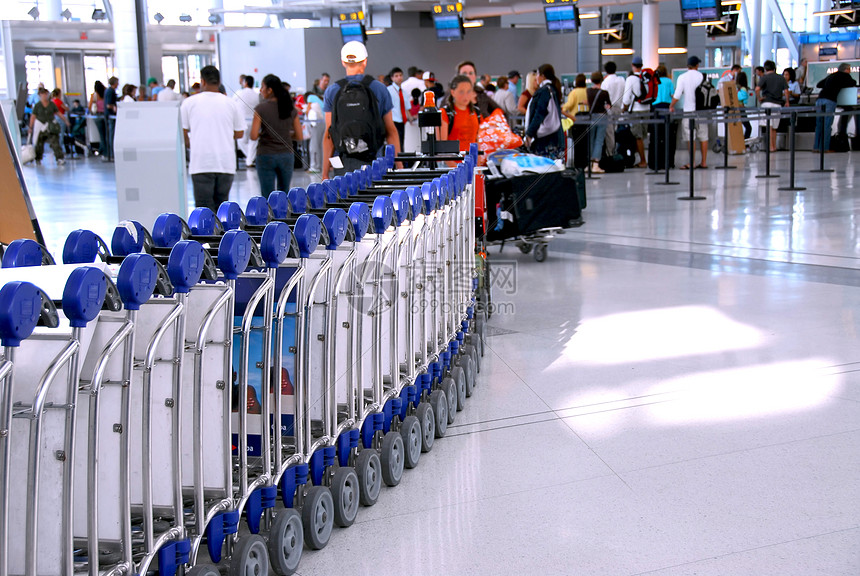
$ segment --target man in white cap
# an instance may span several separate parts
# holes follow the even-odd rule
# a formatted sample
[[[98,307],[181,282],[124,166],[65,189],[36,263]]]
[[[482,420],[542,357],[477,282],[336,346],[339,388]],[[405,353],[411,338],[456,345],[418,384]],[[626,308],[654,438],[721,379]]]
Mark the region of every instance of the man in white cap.
[[[349,41],[341,49],[341,60],[346,72],[346,77],[329,86],[325,92],[323,110],[325,114],[326,130],[323,145],[323,160],[322,179],[328,178],[333,167],[335,174],[347,173],[370,163],[378,156],[379,149],[386,143],[395,146],[395,153],[400,153],[399,135],[392,119],[393,104],[386,86],[365,73],[367,62],[367,49],[360,41]]]

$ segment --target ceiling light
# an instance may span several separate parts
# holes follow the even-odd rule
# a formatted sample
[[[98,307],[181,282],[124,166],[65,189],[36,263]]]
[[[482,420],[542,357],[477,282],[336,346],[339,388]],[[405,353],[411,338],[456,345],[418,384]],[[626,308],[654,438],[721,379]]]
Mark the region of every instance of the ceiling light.
[[[29,15],[35,20],[37,20],[39,16],[39,12],[38,8],[34,6],[34,7],[30,9],[27,13]]]
[[[580,13],[579,18],[581,19],[579,20],[586,19],[590,19],[599,18],[600,15],[599,12],[588,12],[584,13]]]
[[[690,25],[696,27],[713,26],[724,25],[727,23],[722,20],[714,20],[710,21],[706,21],[694,22]]]
[[[740,5],[740,0],[721,0],[721,6],[725,6]]]
[[[463,27],[466,28],[476,28],[481,27],[485,24],[483,20],[472,20],[470,21],[466,21],[463,23]]]
[[[855,11],[852,9],[832,9],[834,10],[821,11],[817,11],[813,12],[813,16],[824,16],[835,15],[850,14]]]
[[[634,54],[634,50],[629,48],[622,48],[606,49],[606,48],[601,50],[601,54],[607,56],[613,56],[630,55]]]
[[[658,48],[658,54],[685,54],[689,51],[684,47],[668,47],[666,48]]]
[[[606,28],[604,29],[598,29],[589,31],[590,36],[591,35],[606,34],[613,34],[618,33],[618,29],[616,28]]]
[[[384,30],[383,28],[373,28],[365,30],[366,35],[378,35],[383,34]]]

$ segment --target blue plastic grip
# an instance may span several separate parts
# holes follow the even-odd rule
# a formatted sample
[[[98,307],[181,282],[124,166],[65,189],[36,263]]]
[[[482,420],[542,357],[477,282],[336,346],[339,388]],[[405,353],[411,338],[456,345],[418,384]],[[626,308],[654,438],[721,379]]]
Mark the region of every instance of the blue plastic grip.
[[[245,216],[247,223],[253,226],[265,226],[269,223],[270,215],[270,210],[268,201],[262,196],[251,197],[247,204],[245,212]]]
[[[289,201],[286,193],[282,191],[273,191],[268,198],[268,204],[272,211],[274,219],[279,220],[284,220],[289,217],[290,211]]]
[[[218,208],[217,215],[225,230],[234,230],[243,228],[245,219],[242,211],[237,202],[224,201]]]
[[[217,218],[215,214],[211,209],[204,207],[194,209],[189,217],[188,223],[193,235],[209,236],[214,235],[217,229]]]
[[[423,199],[420,186],[409,186],[406,190],[407,195],[411,205],[412,213],[412,218],[424,213],[424,208]]]
[[[6,248],[3,255],[2,264],[2,268],[13,268],[33,266],[42,266],[43,255],[41,246],[35,241],[30,239],[17,239],[10,243]]]
[[[252,242],[250,237],[245,231],[239,230],[231,230],[226,232],[219,245],[218,254],[218,266],[227,280],[235,280],[239,275],[245,271],[249,263],[252,251]]]
[[[393,169],[395,162],[395,151],[394,146],[389,144],[385,146],[384,153],[384,157],[386,161],[386,165],[387,169]]]
[[[391,193],[391,198],[394,210],[395,222],[398,226],[404,222],[411,219],[411,205],[406,191],[402,190],[398,190]]]
[[[338,200],[338,192],[337,185],[332,179],[328,179],[322,182],[324,193],[326,203],[336,203]]]
[[[342,209],[338,208],[329,208],[326,212],[323,218],[323,223],[328,233],[329,239],[329,243],[325,248],[329,250],[335,250],[345,239],[349,223],[349,219],[346,212]]]
[[[171,248],[178,242],[183,239],[182,234],[182,220],[177,214],[167,213],[163,213],[157,217],[152,230],[152,236],[155,246],[165,248]]]
[[[325,208],[326,203],[324,186],[320,183],[312,183],[308,185],[307,192],[308,202],[311,209],[321,209]]]
[[[304,214],[298,218],[294,228],[294,234],[296,238],[301,258],[308,258],[315,250],[318,245],[321,234],[321,221],[316,215]]]
[[[116,281],[117,288],[126,310],[139,310],[141,305],[151,298],[158,279],[158,267],[156,261],[151,255],[143,253],[135,253],[124,258],[119,270]]]
[[[367,232],[371,218],[370,209],[366,203],[360,202],[356,202],[351,205],[349,209],[348,215],[353,226],[356,242],[360,242]]]
[[[291,212],[294,214],[303,214],[307,212],[308,204],[308,199],[306,191],[302,188],[298,187],[293,187],[288,193],[288,198]]]
[[[383,178],[385,169],[384,166],[384,160],[376,159],[378,160],[374,160],[371,166],[371,173],[373,181],[381,181]]]
[[[116,256],[124,256],[143,251],[144,247],[145,232],[143,227],[139,222],[131,220],[126,220],[120,222],[115,228],[111,240],[111,252]]]
[[[25,339],[31,335],[39,320],[42,303],[42,298],[40,290],[30,282],[14,281],[3,285],[0,289],[0,342],[3,346],[16,347]]]
[[[394,208],[390,197],[386,196],[378,196],[374,202],[371,210],[371,214],[373,223],[373,228],[376,234],[383,234],[388,228],[392,224]]]
[[[182,240],[174,246],[168,259],[167,272],[176,293],[188,293],[193,286],[198,283],[203,272],[205,259],[203,246],[198,242],[193,240]]]
[[[435,186],[430,182],[426,182],[422,184],[421,191],[425,206],[425,213],[429,214],[436,209],[436,202],[437,200],[435,190]]]
[[[94,267],[81,267],[72,271],[67,280],[62,297],[62,310],[73,328],[83,328],[91,321],[96,318],[103,304],[107,288],[107,279],[103,271]]]
[[[91,231],[82,229],[71,231],[64,245],[62,257],[64,264],[87,264],[94,263],[98,255],[99,242],[96,234]]]
[[[354,173],[347,173],[342,177],[345,184],[347,197],[355,194],[354,190],[353,183],[356,177]]]
[[[343,176],[336,176],[333,180],[336,185],[338,192],[339,198],[342,200],[346,199],[349,195],[349,187],[346,178]]]
[[[265,227],[260,244],[261,254],[268,268],[277,268],[286,258],[289,252],[291,236],[292,234],[288,225],[282,222],[272,222]]]

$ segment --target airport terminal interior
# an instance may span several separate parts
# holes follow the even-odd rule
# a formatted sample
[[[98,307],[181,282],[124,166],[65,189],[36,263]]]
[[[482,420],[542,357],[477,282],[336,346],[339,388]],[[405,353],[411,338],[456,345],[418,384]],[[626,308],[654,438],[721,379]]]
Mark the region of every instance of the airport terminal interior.
[[[860,80],[860,4],[847,0],[674,0],[638,2],[587,0],[468,0],[455,4],[409,1],[250,0],[6,0],[0,8],[0,90],[9,148],[18,154],[28,139],[23,107],[40,85],[62,89],[66,106],[78,98],[86,109],[83,133],[62,135],[68,146],[62,165],[47,145],[41,162],[16,163],[15,195],[23,183],[48,251],[59,261],[69,234],[84,227],[109,241],[119,220],[133,219],[137,204],[158,214],[164,205],[186,217],[195,209],[192,178],[185,167],[178,107],[168,119],[147,115],[149,78],[193,95],[205,65],[217,66],[228,97],[240,91],[239,75],[277,74],[297,97],[310,94],[324,71],[334,82],[345,76],[340,54],[348,24],[356,25],[367,50],[367,74],[384,77],[395,67],[431,72],[446,91],[460,61],[473,61],[478,76],[507,77],[514,96],[523,92],[526,73],[552,63],[566,97],[581,72],[589,77],[613,60],[620,74],[664,64],[674,82],[690,67],[697,68],[718,87],[726,75],[737,98],[735,64],[753,80],[755,67],[769,61],[804,82],[793,105],[780,111],[772,153],[767,121],[752,89],[746,112],[753,136],[745,138],[740,122],[706,121],[708,157],[691,159],[680,128],[669,168],[646,135],[646,166],[611,171],[574,161],[573,139],[568,139],[567,170],[582,172],[587,204],[575,226],[555,228],[530,246],[512,238],[479,247],[490,267],[491,312],[483,327],[483,351],[472,392],[446,431],[395,486],[382,485],[377,503],[359,508],[353,525],[334,528],[324,549],[304,548],[295,574],[550,575],[860,575],[860,198],[855,189],[860,171],[857,88],[839,94],[839,111],[816,115],[820,82],[843,70]],[[119,107],[113,159],[105,157],[89,106],[94,83],[113,76],[139,87],[136,121]],[[228,199],[243,208],[260,193],[259,165],[248,165],[240,153]],[[303,141],[290,186],[307,189],[323,179]],[[224,560],[213,574],[284,574],[269,561],[238,567]],[[815,125],[833,114],[831,148],[844,141],[848,148],[825,150],[814,140]],[[433,14],[455,14],[459,38],[438,40]],[[572,30],[552,30],[550,9],[572,5]],[[525,128],[516,110],[510,120],[515,133]],[[140,188],[139,204],[130,201],[130,186]],[[0,576],[19,573],[0,562]],[[151,151],[161,145],[173,146],[165,156]],[[198,563],[216,566],[203,552]]]

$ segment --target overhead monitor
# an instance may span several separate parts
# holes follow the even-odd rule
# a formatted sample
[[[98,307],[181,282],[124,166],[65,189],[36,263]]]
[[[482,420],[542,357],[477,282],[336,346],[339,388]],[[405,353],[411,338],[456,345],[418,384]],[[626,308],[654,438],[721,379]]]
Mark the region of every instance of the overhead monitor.
[[[365,28],[363,23],[359,21],[348,21],[340,23],[340,27],[342,38],[344,44],[351,41],[357,41],[362,43],[366,43],[367,39]]]
[[[687,23],[716,20],[720,18],[719,0],[681,0],[681,14],[682,22]]]
[[[569,2],[549,4],[544,6],[547,32],[551,34],[577,32],[580,24],[578,10],[575,5]]]
[[[444,41],[462,40],[464,36],[464,30],[462,20],[459,13],[445,13],[441,14],[434,14],[434,23],[437,40]]]

